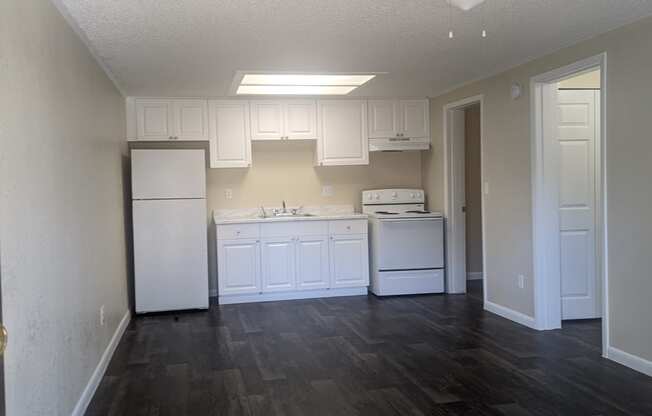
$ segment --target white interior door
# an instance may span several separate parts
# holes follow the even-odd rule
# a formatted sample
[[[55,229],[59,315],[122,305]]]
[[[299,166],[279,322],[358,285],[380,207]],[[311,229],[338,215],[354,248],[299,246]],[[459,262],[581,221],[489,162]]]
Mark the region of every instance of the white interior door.
[[[447,267],[447,293],[465,293],[467,276],[466,267],[466,236],[465,189],[465,109],[454,109],[448,112],[448,131],[451,149],[450,159],[451,165],[449,169],[452,176],[452,201],[449,201],[448,212],[449,251]]]
[[[562,312],[562,319],[584,319],[601,317],[601,296],[596,270],[595,213],[596,185],[595,171],[597,126],[599,118],[596,100],[600,91],[591,90],[559,90],[557,106],[558,106],[557,121],[558,125],[559,187],[560,253]]]

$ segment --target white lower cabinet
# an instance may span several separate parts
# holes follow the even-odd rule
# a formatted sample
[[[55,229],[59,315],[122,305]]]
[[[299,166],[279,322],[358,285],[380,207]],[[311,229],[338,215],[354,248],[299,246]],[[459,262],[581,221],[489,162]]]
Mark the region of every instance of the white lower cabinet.
[[[329,279],[329,257],[328,236],[303,236],[297,238],[296,245],[296,263],[297,289],[302,290],[329,288],[330,284]]]
[[[220,303],[232,303],[328,296],[337,296],[366,294],[369,278],[367,219],[312,221],[294,221],[257,224],[239,224],[217,225],[218,286]]]
[[[368,243],[367,234],[357,235],[332,235],[330,242],[330,265],[331,287],[337,288],[346,287],[367,286],[369,282]]]
[[[262,292],[286,291],[295,289],[295,274],[296,269],[295,264],[295,237],[286,237],[282,238],[266,239],[262,240]]]
[[[218,241],[218,288],[220,296],[238,294],[248,294],[261,292],[261,273],[260,260],[261,256],[260,241],[256,239],[239,239],[237,240],[226,240]]]

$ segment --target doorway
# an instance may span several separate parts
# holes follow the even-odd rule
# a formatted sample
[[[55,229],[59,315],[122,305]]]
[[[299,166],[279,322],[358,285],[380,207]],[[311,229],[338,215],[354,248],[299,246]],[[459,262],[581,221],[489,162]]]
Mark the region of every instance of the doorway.
[[[606,55],[599,55],[535,77],[531,81],[532,117],[533,239],[536,325],[540,329],[554,329],[573,324],[581,320],[599,320],[582,327],[595,329],[593,336],[605,346],[607,337],[606,266],[605,161],[605,77]]]
[[[445,200],[447,261],[446,266],[446,293],[468,293],[480,297],[486,302],[487,294],[484,276],[485,263],[484,224],[483,161],[483,96],[475,96],[446,105],[443,110],[445,155]]]

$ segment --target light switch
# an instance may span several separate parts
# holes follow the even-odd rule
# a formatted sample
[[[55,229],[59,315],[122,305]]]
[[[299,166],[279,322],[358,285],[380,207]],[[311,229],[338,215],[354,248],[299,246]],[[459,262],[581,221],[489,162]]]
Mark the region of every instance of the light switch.
[[[230,200],[233,198],[233,193],[232,189],[228,188],[224,190],[225,199]]]
[[[333,187],[332,185],[325,185],[323,186],[322,187],[322,196],[327,197],[329,197],[333,196],[334,192]]]
[[[486,181],[484,183],[483,189],[484,187],[483,191],[485,195],[489,195],[489,183],[490,182]]]

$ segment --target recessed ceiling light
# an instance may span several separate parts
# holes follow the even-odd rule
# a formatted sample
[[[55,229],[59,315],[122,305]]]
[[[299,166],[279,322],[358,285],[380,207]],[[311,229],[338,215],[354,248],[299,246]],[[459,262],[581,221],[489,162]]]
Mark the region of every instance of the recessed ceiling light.
[[[324,86],[339,86],[343,85],[350,86],[360,86],[376,76],[374,75],[329,75],[307,74],[245,74],[240,85],[302,85],[311,86],[315,85]]]
[[[240,85],[237,90],[237,95],[346,95],[356,88],[358,86],[340,86],[318,85]]]
[[[467,11],[479,5],[485,1],[486,0],[449,0],[450,4],[462,10]]]
[[[303,74],[281,73],[247,73],[237,72],[236,77],[237,86],[236,94],[241,95],[345,95],[374,78],[376,74]]]

